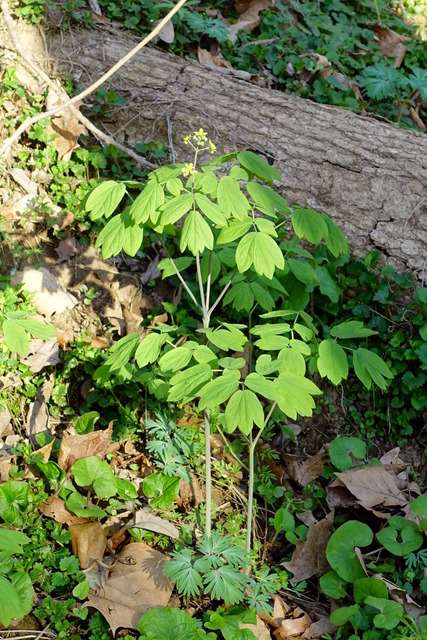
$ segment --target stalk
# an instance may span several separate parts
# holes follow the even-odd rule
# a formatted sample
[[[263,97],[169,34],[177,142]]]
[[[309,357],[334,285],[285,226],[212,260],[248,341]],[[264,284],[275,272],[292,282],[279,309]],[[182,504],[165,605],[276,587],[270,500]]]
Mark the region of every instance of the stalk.
[[[206,409],[204,413],[205,446],[206,477],[206,487],[205,491],[206,495],[205,497],[206,503],[206,512],[205,533],[207,537],[210,537],[212,525],[212,489],[211,462],[210,431],[210,412]]]

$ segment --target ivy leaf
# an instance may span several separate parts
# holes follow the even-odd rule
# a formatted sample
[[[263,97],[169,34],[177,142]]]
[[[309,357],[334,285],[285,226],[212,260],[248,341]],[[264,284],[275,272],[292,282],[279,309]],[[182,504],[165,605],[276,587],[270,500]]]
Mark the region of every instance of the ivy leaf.
[[[331,330],[331,336],[342,339],[349,339],[366,337],[378,334],[377,332],[368,328],[364,326],[363,322],[354,320],[350,321],[344,322],[334,326]]]
[[[224,176],[219,181],[217,191],[217,199],[219,207],[227,217],[233,216],[241,221],[246,218],[247,214],[251,207],[246,197],[241,190],[238,183],[234,179],[229,176]]]
[[[280,171],[271,165],[258,155],[250,151],[245,151],[237,154],[237,159],[242,166],[262,181],[268,182],[271,184],[273,180],[280,180],[281,176]]]
[[[318,245],[322,239],[328,235],[328,228],[324,220],[321,215],[312,209],[295,208],[292,214],[291,219],[292,225],[296,234],[300,238],[306,238],[308,242]]]
[[[227,400],[235,392],[239,385],[240,375],[240,371],[235,370],[225,372],[220,376],[206,384],[199,392],[200,398],[198,409],[201,411],[207,408],[213,409],[213,408],[218,407]]]
[[[203,252],[205,248],[210,250],[213,249],[213,234],[209,225],[203,217],[198,211],[191,211],[186,218],[181,232],[180,247],[181,252],[184,252],[187,247],[195,255]]]
[[[402,557],[419,549],[423,543],[423,535],[420,533],[418,525],[414,522],[400,516],[391,516],[387,522],[387,526],[380,530],[376,536],[379,542],[391,553],[396,556]]]
[[[327,544],[326,555],[328,562],[340,577],[348,582],[353,582],[358,579],[365,577],[365,574],[355,551],[355,547],[365,547],[371,544],[373,539],[373,533],[369,526],[363,523],[356,521],[348,521],[339,527],[332,535]]]
[[[161,348],[167,339],[167,335],[152,332],[145,337],[140,343],[136,351],[135,356],[138,366],[142,368],[148,364],[157,361]]]
[[[379,610],[381,613],[375,616],[373,621],[375,626],[378,628],[390,630],[395,628],[402,619],[404,612],[402,605],[395,601],[389,600],[385,598],[379,598],[372,596],[368,596],[365,601],[365,604]]]
[[[284,257],[279,247],[273,238],[261,232],[250,232],[241,239],[236,250],[236,262],[239,272],[243,273],[253,265],[256,272],[260,275],[265,275],[267,278],[272,279],[276,268],[284,269]]]
[[[125,193],[126,189],[125,184],[112,181],[106,181],[96,187],[89,195],[86,201],[85,206],[86,211],[88,211],[92,220],[96,220],[104,215],[107,219],[113,213],[121,201]]]
[[[225,410],[225,417],[226,429],[228,433],[232,432],[238,427],[245,435],[249,435],[252,430],[254,423],[261,429],[264,423],[264,413],[262,405],[255,393],[247,389],[237,391],[230,397]]]
[[[93,486],[94,491],[99,498],[108,498],[117,494],[117,487],[114,474],[111,468],[107,462],[95,456],[78,459],[72,466],[70,471],[74,474],[74,479],[77,485],[83,487],[89,487]]]
[[[319,373],[322,377],[327,377],[334,385],[338,385],[343,379],[347,379],[349,370],[347,357],[342,347],[332,340],[323,340],[320,344],[318,350],[319,356],[317,362],[317,366]]]
[[[363,459],[366,454],[366,443],[358,437],[342,436],[344,437],[338,437],[331,441],[329,448],[329,455],[332,463],[338,470],[343,471],[351,469],[353,462],[349,454],[350,451],[356,459]]]
[[[386,378],[390,379],[394,377],[386,363],[375,353],[366,349],[359,347],[353,354],[353,366],[356,374],[367,389],[370,389],[372,379],[382,391],[387,389],[388,384]]]

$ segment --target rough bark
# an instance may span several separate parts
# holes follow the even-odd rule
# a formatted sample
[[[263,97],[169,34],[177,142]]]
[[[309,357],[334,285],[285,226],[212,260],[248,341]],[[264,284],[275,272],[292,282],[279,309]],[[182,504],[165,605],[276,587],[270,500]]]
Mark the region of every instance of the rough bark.
[[[203,67],[194,61],[185,60],[153,48],[145,48],[113,77],[112,84],[116,92],[127,96],[127,106],[116,114],[110,133],[128,144],[152,140],[172,141],[177,161],[186,161],[188,150],[181,145],[182,137],[202,126],[215,141],[220,152],[248,148],[269,154],[283,175],[283,193],[290,202],[309,206],[329,214],[343,229],[357,254],[379,247],[389,260],[400,268],[411,268],[423,280],[426,267],[427,211],[427,135],[405,131],[394,125],[368,117],[361,117],[343,109],[318,104],[255,85]],[[50,53],[60,71],[70,71],[84,88],[124,55],[136,42],[128,33],[106,27],[98,31],[76,31],[70,34],[52,31],[48,35]]]

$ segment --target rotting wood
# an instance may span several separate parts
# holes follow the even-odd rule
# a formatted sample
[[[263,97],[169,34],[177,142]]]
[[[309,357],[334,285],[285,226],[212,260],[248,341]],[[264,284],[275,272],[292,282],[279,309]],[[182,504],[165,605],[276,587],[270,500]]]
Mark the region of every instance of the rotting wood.
[[[380,249],[392,265],[413,270],[422,281],[426,276],[427,202],[427,137],[423,134],[401,130],[392,124],[357,115],[340,108],[322,105],[257,86],[205,68],[194,61],[186,60],[153,48],[146,48],[121,69],[110,85],[127,99],[126,108],[117,111],[110,132],[116,139],[126,141],[126,145],[152,140],[168,142],[168,131],[172,130],[176,161],[187,161],[187,150],[180,142],[186,134],[201,127],[209,131],[220,152],[250,148],[270,155],[283,175],[283,193],[290,202],[312,207],[329,214],[343,229],[356,253],[362,254],[371,249]],[[78,77],[80,86],[88,86],[134,46],[135,37],[106,25],[89,32],[83,29],[68,33],[48,32],[47,37],[51,57],[60,72],[68,71]]]

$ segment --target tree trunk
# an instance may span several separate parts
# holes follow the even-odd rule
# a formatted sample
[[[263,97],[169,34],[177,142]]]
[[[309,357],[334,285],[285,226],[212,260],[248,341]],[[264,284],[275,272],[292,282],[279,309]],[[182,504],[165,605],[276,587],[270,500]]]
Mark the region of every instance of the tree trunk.
[[[289,202],[311,207],[329,214],[345,232],[354,251],[360,255],[371,249],[380,249],[392,265],[413,270],[423,281],[426,267],[427,209],[427,135],[405,131],[392,124],[369,117],[361,117],[341,108],[321,105],[247,82],[153,48],[144,48],[110,80],[117,94],[127,97],[126,107],[116,110],[108,131],[119,141],[132,146],[135,142],[162,141],[172,147],[173,159],[186,162],[189,150],[181,144],[184,136],[203,126],[217,145],[218,152],[251,149],[268,155],[283,175],[282,192]],[[80,86],[85,87],[100,76],[135,45],[134,36],[109,27],[99,30],[79,30],[72,33],[51,31],[48,35],[50,53],[60,72],[68,71],[78,78]]]

